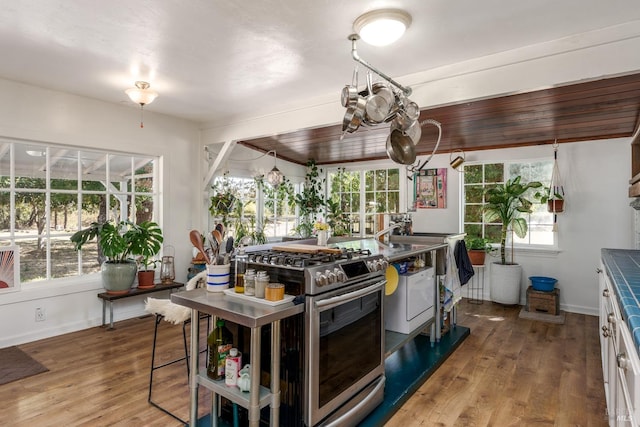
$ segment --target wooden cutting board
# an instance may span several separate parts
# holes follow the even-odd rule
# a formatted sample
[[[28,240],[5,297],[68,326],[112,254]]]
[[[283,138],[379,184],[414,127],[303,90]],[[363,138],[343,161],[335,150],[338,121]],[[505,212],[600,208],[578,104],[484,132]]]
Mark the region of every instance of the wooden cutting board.
[[[304,244],[286,244],[288,245],[273,246],[273,250],[288,252],[308,253],[313,254],[322,252],[323,253],[327,253],[338,254],[342,253],[342,250],[337,248],[330,248],[321,246]]]

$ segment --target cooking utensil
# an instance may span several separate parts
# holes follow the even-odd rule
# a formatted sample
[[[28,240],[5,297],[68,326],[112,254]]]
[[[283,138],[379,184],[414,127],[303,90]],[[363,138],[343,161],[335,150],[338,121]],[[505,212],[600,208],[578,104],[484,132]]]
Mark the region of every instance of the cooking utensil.
[[[405,134],[400,130],[393,127],[386,141],[386,150],[388,155],[391,160],[397,163],[407,165],[413,164],[415,162],[416,156],[415,146],[411,138]]]
[[[228,240],[227,238],[227,243],[225,246],[225,250],[229,255],[232,251],[233,253],[233,236],[229,236]]]
[[[394,97],[390,90],[380,83],[377,83],[375,90],[372,81],[372,74],[369,72],[367,76],[367,85],[369,93],[365,109],[366,113],[365,117],[369,121],[375,124],[383,122],[389,113],[391,108],[392,102]]]
[[[189,234],[190,240],[193,246],[202,254],[204,258],[206,263],[210,265],[211,261],[204,248],[202,239],[202,235],[196,230],[191,230]]]
[[[390,130],[396,129],[402,132],[402,134],[410,138],[413,144],[416,145],[420,141],[421,135],[421,124],[416,120],[412,121],[407,127],[403,127],[400,123],[400,116],[399,116],[391,122]]]
[[[358,76],[358,70],[356,66],[353,73],[352,84],[345,86],[342,91],[341,98],[341,103],[343,107],[349,107],[355,105],[358,99],[358,92],[357,88]]]
[[[219,244],[216,239],[212,234],[211,234],[207,236],[207,240],[211,253],[210,259],[211,259],[213,264],[218,264],[218,260]]]
[[[221,236],[224,236],[225,230],[224,225],[222,223],[218,223],[217,225],[216,223],[215,229],[219,232]]]
[[[359,95],[355,105],[348,107],[343,120],[343,125],[342,130],[351,133],[356,131],[362,123],[364,116],[366,104],[366,99]]]
[[[214,229],[211,233],[218,246],[222,244],[222,239],[223,241],[222,235],[218,229]]]

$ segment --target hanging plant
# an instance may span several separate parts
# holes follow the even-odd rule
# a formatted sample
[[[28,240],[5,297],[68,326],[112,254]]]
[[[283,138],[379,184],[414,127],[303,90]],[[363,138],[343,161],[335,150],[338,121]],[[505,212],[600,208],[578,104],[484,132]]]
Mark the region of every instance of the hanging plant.
[[[237,200],[236,195],[237,189],[234,188],[226,173],[221,180],[216,181],[214,185],[211,187],[214,191],[213,197],[211,195],[210,202],[209,211],[212,216],[221,219],[222,224],[226,227],[228,226],[228,215],[234,210]]]

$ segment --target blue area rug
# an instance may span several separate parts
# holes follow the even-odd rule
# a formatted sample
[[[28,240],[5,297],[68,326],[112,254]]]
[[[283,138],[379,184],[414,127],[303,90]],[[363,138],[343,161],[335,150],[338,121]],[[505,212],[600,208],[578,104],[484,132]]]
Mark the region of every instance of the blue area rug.
[[[469,328],[458,325],[450,330],[432,348],[429,336],[420,335],[403,346],[386,359],[385,364],[386,383],[384,401],[366,418],[358,425],[362,427],[374,427],[383,426],[392,416],[409,398],[437,369],[470,334]],[[207,415],[198,420],[197,426],[210,426],[210,417]],[[225,427],[232,425],[221,419],[219,425]]]

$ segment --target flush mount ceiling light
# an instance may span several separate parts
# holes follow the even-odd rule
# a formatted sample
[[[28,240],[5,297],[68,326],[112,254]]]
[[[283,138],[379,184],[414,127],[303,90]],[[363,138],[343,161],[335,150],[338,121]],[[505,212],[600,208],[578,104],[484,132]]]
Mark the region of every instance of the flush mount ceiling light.
[[[135,87],[125,90],[125,92],[133,102],[138,103],[141,107],[141,121],[140,128],[144,127],[142,119],[142,111],[144,106],[153,102],[158,95],[158,93],[150,88],[150,84],[148,82],[140,81],[135,81]]]
[[[398,40],[404,33],[411,23],[411,16],[405,11],[398,9],[382,9],[368,12],[358,17],[353,24],[353,30],[367,43],[376,46],[386,46]]]

